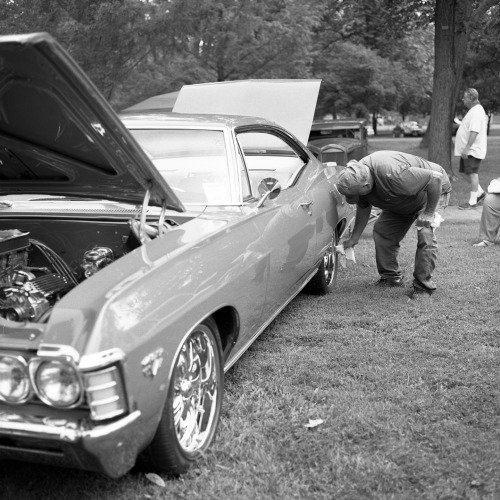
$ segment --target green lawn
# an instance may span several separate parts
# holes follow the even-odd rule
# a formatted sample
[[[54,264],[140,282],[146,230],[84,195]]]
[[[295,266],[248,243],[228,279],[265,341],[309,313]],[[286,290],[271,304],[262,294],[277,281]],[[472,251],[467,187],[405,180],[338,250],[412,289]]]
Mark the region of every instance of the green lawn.
[[[1,500],[86,499],[106,500],[147,499],[271,499],[409,499],[500,499],[500,321],[499,246],[483,249],[471,247],[478,230],[478,220],[450,219],[437,230],[441,252],[435,277],[439,287],[432,301],[411,302],[402,289],[381,290],[372,285],[377,277],[370,226],[356,248],[357,263],[340,271],[336,292],[324,297],[299,296],[268,328],[227,375],[224,407],[217,439],[203,461],[179,479],[164,477],[164,488],[149,481],[144,474],[130,474],[119,480],[110,480],[95,474],[5,461],[0,467],[0,496]],[[401,262],[410,285],[416,237],[411,229],[401,249]],[[500,176],[500,138],[493,140],[483,178]],[[377,139],[370,142],[373,149],[395,149],[395,140]],[[315,428],[304,427],[310,419],[323,421]],[[399,140],[396,144],[413,146],[417,140]],[[454,182],[455,191],[466,188],[463,181]]]

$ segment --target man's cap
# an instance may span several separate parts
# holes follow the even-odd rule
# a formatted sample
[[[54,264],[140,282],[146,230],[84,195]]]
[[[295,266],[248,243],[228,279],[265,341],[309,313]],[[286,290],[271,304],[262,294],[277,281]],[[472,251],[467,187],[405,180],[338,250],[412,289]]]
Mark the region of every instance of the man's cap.
[[[366,187],[371,183],[371,177],[369,168],[365,165],[355,160],[351,160],[347,164],[345,168],[340,172],[337,187],[341,193],[347,196],[357,195],[362,191],[366,192]]]

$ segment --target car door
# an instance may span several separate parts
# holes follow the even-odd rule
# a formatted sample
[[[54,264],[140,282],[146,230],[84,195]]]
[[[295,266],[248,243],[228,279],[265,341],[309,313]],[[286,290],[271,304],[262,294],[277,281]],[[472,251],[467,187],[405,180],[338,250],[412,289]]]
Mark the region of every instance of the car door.
[[[281,184],[281,193],[274,199],[267,199],[258,209],[261,235],[259,243],[262,249],[269,253],[269,279],[263,313],[265,317],[271,315],[291,298],[298,291],[314,265],[316,251],[317,211],[313,200],[315,185],[314,180],[315,170],[308,168],[311,160],[308,156],[300,155],[299,147],[290,142],[290,138],[268,129],[259,131],[253,130],[238,134],[238,138],[250,178],[254,199],[258,199],[258,185],[264,178],[274,178]]]

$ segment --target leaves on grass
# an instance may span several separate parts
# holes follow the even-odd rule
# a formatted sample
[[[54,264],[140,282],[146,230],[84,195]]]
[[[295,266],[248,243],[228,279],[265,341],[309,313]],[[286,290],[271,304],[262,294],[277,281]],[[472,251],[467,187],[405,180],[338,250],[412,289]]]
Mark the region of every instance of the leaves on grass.
[[[325,422],[321,419],[309,419],[309,422],[306,424],[304,424],[304,427],[309,428],[314,428],[324,423]]]
[[[161,477],[154,473],[148,473],[144,475],[147,479],[155,484],[160,487],[165,487],[166,485],[164,481]]]

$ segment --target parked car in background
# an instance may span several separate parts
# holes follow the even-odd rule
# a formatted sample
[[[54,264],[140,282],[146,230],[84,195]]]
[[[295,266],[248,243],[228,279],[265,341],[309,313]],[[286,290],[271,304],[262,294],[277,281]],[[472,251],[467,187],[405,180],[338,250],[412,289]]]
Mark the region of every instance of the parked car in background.
[[[308,140],[308,147],[320,161],[335,162],[339,165],[346,165],[349,160],[354,159],[360,159],[368,154],[368,147],[367,130],[364,120],[315,120],[312,124]]]
[[[424,135],[425,130],[420,126],[418,122],[414,121],[407,121],[395,126],[393,130],[393,137],[399,137],[403,136],[406,137],[420,137]]]
[[[316,294],[328,293],[335,283],[338,262],[334,247],[350,226],[355,213],[335,187],[339,168],[321,163],[303,145],[306,139],[297,138],[284,127],[264,118],[209,114],[141,113],[119,117],[65,50],[47,34],[0,37],[3,78],[0,82],[0,158],[2,169],[0,193],[0,459],[21,460],[101,472],[111,477],[121,477],[138,462],[150,471],[180,474],[205,452],[215,436],[222,405],[224,375],[291,300],[303,289]],[[195,91],[202,99],[204,87]]]

